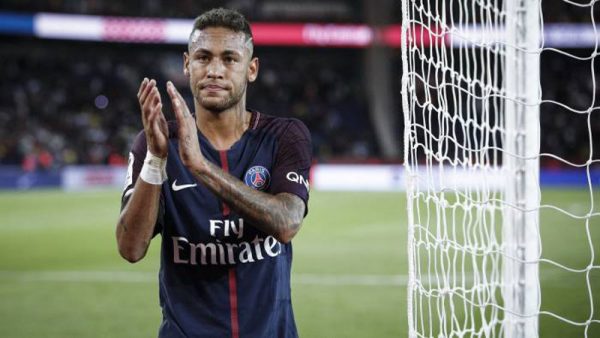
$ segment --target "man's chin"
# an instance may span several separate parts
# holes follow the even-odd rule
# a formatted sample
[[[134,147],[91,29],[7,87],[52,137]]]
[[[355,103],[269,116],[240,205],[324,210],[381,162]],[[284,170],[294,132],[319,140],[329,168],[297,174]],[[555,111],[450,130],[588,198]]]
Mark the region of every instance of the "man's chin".
[[[215,113],[219,113],[228,109],[234,106],[237,103],[230,100],[221,100],[205,99],[200,102],[201,106],[205,109]]]

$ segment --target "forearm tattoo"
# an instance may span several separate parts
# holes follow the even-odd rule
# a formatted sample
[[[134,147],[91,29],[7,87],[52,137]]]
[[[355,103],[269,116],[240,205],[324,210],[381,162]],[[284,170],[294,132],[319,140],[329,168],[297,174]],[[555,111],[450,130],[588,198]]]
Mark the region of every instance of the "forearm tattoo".
[[[305,204],[298,196],[288,193],[281,193],[275,196],[255,190],[245,185],[239,180],[208,161],[208,173],[195,172],[195,176],[220,198],[232,208],[251,221],[255,227],[280,239],[290,239],[298,231],[303,219]]]

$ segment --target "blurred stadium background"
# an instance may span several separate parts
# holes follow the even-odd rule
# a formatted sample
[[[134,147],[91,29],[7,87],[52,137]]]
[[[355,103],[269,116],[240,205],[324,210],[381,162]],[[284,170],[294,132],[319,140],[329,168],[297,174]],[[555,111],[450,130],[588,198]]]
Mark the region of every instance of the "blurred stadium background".
[[[302,337],[403,337],[406,333],[406,204],[402,190],[402,143],[403,127],[400,90],[400,0],[355,1],[347,0],[304,1],[276,0],[183,1],[3,0],[0,4],[0,318],[0,337],[154,337],[160,320],[156,274],[158,263],[156,242],[144,262],[131,266],[118,257],[113,236],[128,150],[133,137],[142,128],[135,95],[142,77],[155,77],[162,87],[170,79],[190,98],[182,71],[182,54],[192,18],[207,9],[220,6],[238,9],[253,23],[261,68],[259,78],[249,89],[248,106],[269,114],[296,117],[305,122],[312,133],[315,163],[312,179],[311,212],[295,242],[293,297],[299,329]],[[541,107],[542,150],[573,162],[585,162],[592,149],[600,149],[600,121],[595,111],[591,120],[592,140],[588,139],[588,122],[554,105]],[[599,74],[600,65],[549,53],[541,56],[543,95],[581,110],[599,97],[600,87],[589,77]],[[580,55],[589,55],[596,43],[589,9],[568,5],[561,1],[542,1],[547,44]],[[600,181],[598,171],[592,173],[593,193],[588,192],[586,175],[565,167],[563,163],[546,158],[542,162],[542,183],[547,201],[570,210],[586,211],[600,199],[597,188]],[[587,319],[590,303],[584,287],[553,278],[544,281],[543,297],[557,312]],[[548,256],[586,262],[576,244],[587,245],[582,227],[564,233],[564,220],[555,215],[544,220],[549,225],[542,234]],[[583,336],[579,330],[557,322],[541,326],[543,337]],[[597,217],[590,237],[600,244]],[[600,5],[592,7],[596,22],[600,17]]]

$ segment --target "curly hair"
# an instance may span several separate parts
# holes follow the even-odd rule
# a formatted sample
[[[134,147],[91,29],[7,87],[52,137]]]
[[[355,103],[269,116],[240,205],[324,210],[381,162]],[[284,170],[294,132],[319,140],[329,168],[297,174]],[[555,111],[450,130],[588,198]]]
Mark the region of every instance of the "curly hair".
[[[190,35],[190,42],[193,35],[196,30],[203,30],[210,27],[220,27],[227,28],[235,32],[243,32],[249,42],[249,47],[252,52],[253,48],[253,37],[249,22],[246,19],[242,14],[234,10],[223,8],[216,8],[205,12],[196,18]]]

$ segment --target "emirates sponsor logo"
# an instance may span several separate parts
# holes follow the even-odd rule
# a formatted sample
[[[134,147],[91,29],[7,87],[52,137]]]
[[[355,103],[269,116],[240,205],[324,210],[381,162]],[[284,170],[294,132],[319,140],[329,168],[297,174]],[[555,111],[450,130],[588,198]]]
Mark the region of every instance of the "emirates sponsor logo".
[[[193,243],[184,237],[176,236],[171,237],[173,248],[173,263],[178,264],[201,265],[234,265],[240,263],[251,263],[262,260],[268,257],[277,257],[281,252],[281,243],[276,240],[273,236],[262,237],[257,235],[250,241],[230,242],[224,240],[229,239],[243,239],[244,221],[241,217],[237,222],[230,220],[210,220],[210,233],[214,240],[206,243]]]

